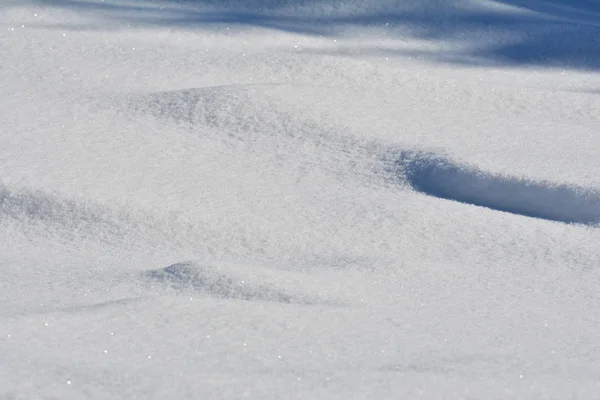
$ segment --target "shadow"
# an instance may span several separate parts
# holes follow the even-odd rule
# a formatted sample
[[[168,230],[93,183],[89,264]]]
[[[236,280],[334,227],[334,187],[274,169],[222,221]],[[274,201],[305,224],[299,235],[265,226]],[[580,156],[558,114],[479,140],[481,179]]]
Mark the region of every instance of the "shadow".
[[[579,93],[584,93],[594,95],[600,95],[600,89],[583,89],[575,91]]]
[[[417,56],[438,61],[475,65],[531,65],[563,68],[600,69],[600,0],[507,0],[477,4],[464,0],[450,2],[409,0],[397,1],[388,0],[367,2],[355,0],[334,1],[330,0],[295,1],[287,0],[244,1],[240,0],[221,1],[211,0],[181,1],[153,0],[124,1],[78,0],[32,0],[35,4],[69,9],[90,14],[106,23],[110,21],[141,26],[159,26],[198,29],[219,29],[227,27],[256,27],[311,35],[332,36],[341,35],[353,27],[377,28],[377,34],[389,37],[414,38],[449,43],[454,50],[421,52]],[[98,21],[98,25],[46,25],[47,28],[68,29],[101,29],[103,25]],[[399,48],[386,50],[399,56],[410,55]]]
[[[512,6],[526,8],[532,11],[549,15],[565,20],[582,24],[587,23],[598,26],[600,23],[600,2],[596,0],[508,0],[501,1]]]
[[[398,161],[398,170],[403,178],[416,190],[431,196],[525,216],[567,223],[575,223],[593,225],[600,223],[600,192],[575,186],[559,185],[548,182],[538,182],[506,176],[490,174],[469,166],[459,164],[451,160],[431,153],[404,152]]]

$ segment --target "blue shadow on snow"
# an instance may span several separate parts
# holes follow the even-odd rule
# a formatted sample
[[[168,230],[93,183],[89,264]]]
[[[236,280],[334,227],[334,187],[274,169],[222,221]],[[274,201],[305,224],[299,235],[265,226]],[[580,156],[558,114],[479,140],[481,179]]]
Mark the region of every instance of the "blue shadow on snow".
[[[431,196],[525,216],[567,223],[594,225],[600,223],[600,192],[574,186],[558,185],[547,182],[538,182],[506,176],[489,174],[475,168],[459,164],[451,160],[431,153],[404,152],[398,161],[398,170],[401,175],[415,190]]]
[[[386,1],[360,2],[353,0],[337,1],[330,7],[326,7],[329,0],[247,0],[218,1],[214,0],[177,1],[157,0],[119,1],[82,0],[31,0],[40,5],[67,8],[122,23],[200,29],[216,29],[232,26],[250,26],[305,34],[334,36],[342,33],[346,28],[356,26],[381,28],[386,35],[448,41],[457,45],[457,49],[442,53],[427,51],[412,55],[440,61],[474,65],[531,65],[586,69],[600,69],[600,0],[502,0],[483,6],[475,6],[468,0],[457,0],[452,2],[426,1]],[[402,49],[389,49],[385,51],[401,56],[411,55]],[[91,25],[79,26],[72,25],[71,29],[94,29]],[[53,28],[70,29],[67,23]],[[332,11],[337,7],[343,11]]]

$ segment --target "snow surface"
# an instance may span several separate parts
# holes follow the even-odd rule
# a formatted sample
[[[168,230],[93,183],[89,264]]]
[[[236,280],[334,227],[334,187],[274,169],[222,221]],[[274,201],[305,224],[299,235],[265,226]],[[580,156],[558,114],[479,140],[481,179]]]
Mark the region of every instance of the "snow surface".
[[[0,6],[0,399],[64,398],[69,399],[234,399],[241,398],[398,399],[594,399],[600,394],[600,0],[319,1],[13,0]]]

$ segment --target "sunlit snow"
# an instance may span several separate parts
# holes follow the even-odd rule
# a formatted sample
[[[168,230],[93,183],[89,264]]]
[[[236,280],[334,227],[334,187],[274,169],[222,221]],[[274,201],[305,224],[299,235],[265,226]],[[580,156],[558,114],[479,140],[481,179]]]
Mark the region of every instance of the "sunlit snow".
[[[8,0],[0,4],[0,399],[8,399],[306,399],[600,399],[600,0],[532,0],[370,0]]]

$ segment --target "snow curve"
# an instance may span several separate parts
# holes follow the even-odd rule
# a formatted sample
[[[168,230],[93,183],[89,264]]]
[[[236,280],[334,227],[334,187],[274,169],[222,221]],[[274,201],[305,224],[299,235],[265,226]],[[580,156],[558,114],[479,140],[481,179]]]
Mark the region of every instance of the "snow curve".
[[[456,162],[448,158],[433,153],[417,152],[403,152],[398,162],[398,166],[407,181],[413,189],[431,196],[525,216],[567,223],[594,225],[600,223],[600,193],[596,190],[575,186],[544,181],[538,182],[531,180],[508,176],[491,174],[474,167]]]

